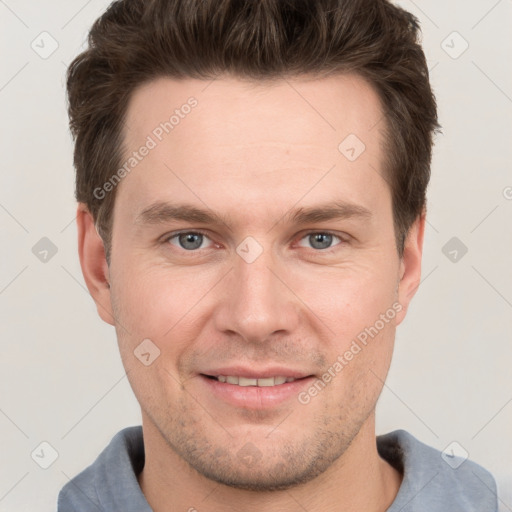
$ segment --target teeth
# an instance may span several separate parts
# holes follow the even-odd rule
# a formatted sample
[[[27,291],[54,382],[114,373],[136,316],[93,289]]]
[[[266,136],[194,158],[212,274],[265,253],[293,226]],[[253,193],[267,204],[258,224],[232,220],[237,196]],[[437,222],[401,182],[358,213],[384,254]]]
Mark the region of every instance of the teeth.
[[[219,382],[233,384],[245,387],[248,386],[269,387],[295,381],[295,378],[280,376],[264,378],[250,378],[234,376],[225,376],[221,375],[216,377]]]
[[[271,378],[261,378],[257,379],[257,385],[261,387],[272,386],[276,385],[275,384],[275,378],[273,377],[269,377]]]
[[[257,384],[257,379],[241,377],[239,377],[238,380],[238,385],[241,386],[256,386]]]

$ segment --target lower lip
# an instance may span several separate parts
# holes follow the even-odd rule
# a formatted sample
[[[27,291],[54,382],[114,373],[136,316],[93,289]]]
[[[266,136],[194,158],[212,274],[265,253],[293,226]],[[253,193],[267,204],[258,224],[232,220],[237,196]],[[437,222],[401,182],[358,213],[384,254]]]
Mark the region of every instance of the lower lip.
[[[215,379],[200,375],[200,379],[208,388],[213,395],[230,404],[237,407],[253,409],[257,410],[273,408],[292,398],[296,399],[301,391],[307,386],[311,385],[314,379],[314,376],[307,377],[290,382],[274,386],[240,386],[227,383],[223,383]]]

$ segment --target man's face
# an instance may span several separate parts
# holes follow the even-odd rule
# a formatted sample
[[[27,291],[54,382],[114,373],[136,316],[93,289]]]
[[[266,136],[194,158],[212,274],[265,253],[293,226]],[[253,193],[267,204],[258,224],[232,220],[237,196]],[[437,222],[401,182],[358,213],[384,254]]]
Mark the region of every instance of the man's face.
[[[403,319],[408,300],[400,289],[403,265],[396,251],[390,187],[384,178],[383,119],[377,96],[363,80],[354,75],[253,85],[229,78],[212,81],[158,79],[135,91],[129,106],[125,130],[127,157],[151,138],[157,143],[119,184],[115,203],[109,291],[122,360],[143,414],[145,435],[158,436],[198,472],[218,482],[251,489],[270,489],[307,481],[327,469],[373,420],[374,409],[390,364],[396,325]],[[155,129],[193,96],[198,105],[181,110],[180,121],[158,141]],[[223,220],[172,218],[172,208],[186,205],[215,215]],[[335,204],[340,207],[340,216],[330,218],[294,215]],[[282,376],[297,380],[282,383]],[[331,379],[321,377],[330,370]]]

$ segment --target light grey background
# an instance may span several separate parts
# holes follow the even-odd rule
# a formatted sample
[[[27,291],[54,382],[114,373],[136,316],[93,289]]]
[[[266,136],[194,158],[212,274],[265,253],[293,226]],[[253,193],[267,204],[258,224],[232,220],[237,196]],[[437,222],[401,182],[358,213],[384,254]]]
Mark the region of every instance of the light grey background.
[[[0,472],[0,511],[55,511],[58,490],[72,477],[91,463],[119,429],[140,423],[140,413],[119,359],[114,330],[99,319],[82,277],[77,255],[72,144],[67,125],[64,79],[66,67],[83,46],[88,28],[110,2],[103,0],[57,1],[0,0],[1,67],[0,71],[1,141],[0,220],[1,237],[0,302],[1,323],[0,398],[1,459]],[[425,48],[437,97],[443,134],[437,137],[432,170],[422,283],[403,326],[399,327],[394,361],[378,407],[378,434],[404,427],[424,442],[443,450],[455,440],[472,458],[493,472],[501,487],[501,510],[512,510],[512,221],[512,77],[511,0],[450,1],[432,0],[423,2],[404,0],[399,3],[418,16],[422,24]],[[31,249],[45,236],[57,247],[57,253],[42,263]],[[464,256],[458,247],[442,248],[454,236],[469,249]],[[40,442],[49,442],[59,456],[47,470],[37,465],[51,462],[51,449]],[[52,37],[59,46],[50,56],[40,54],[52,50]]]

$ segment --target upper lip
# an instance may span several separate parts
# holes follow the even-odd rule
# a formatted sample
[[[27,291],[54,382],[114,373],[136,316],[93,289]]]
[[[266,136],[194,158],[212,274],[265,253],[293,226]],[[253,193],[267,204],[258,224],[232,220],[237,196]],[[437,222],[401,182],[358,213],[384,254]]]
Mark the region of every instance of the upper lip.
[[[221,367],[219,368],[206,370],[200,373],[204,375],[213,376],[217,376],[221,375],[226,376],[236,376],[248,378],[267,378],[280,376],[298,379],[311,376],[313,374],[302,371],[289,368],[279,367],[278,366],[261,368],[261,369],[250,368],[239,366],[231,366],[229,367]]]

